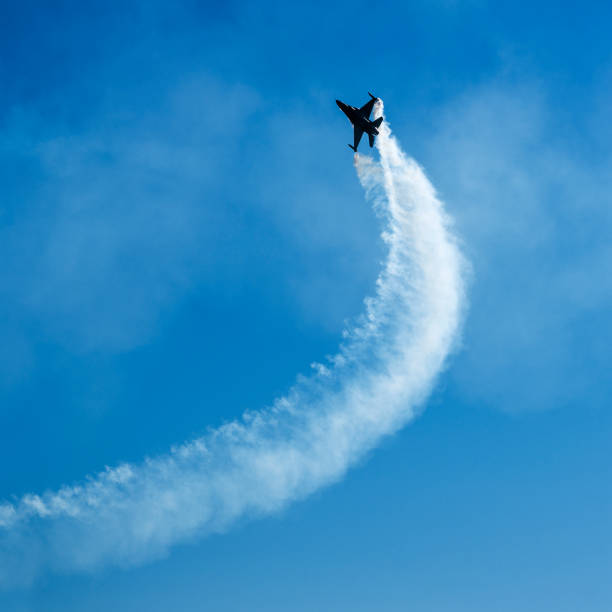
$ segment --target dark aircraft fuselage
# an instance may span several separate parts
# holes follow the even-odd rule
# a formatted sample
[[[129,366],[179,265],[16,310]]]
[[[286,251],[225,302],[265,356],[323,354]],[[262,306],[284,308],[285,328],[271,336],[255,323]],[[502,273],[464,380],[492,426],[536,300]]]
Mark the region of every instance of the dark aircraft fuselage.
[[[353,126],[354,130],[354,140],[353,145],[347,145],[356,152],[363,133],[367,133],[370,147],[373,146],[375,136],[379,134],[378,128],[383,120],[381,117],[373,121],[369,120],[374,106],[378,99],[369,92],[370,100],[364,104],[361,108],[354,107],[346,104],[339,100],[335,100],[338,106],[348,118]]]
[[[360,109],[346,104],[339,100],[336,100],[337,105],[344,113],[348,117],[350,122],[355,126],[355,125],[359,127],[365,132],[374,136],[379,134],[379,133],[373,122],[364,116],[360,110]]]

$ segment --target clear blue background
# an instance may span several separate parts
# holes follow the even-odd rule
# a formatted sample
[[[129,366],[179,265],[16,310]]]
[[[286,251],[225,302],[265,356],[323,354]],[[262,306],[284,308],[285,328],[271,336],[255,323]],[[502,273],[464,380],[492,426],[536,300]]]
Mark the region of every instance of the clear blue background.
[[[612,610],[611,374],[612,306],[611,186],[612,10],[609,3],[441,1],[368,3],[28,2],[3,6],[0,24],[0,474],[0,498],[57,488],[119,461],[139,461],[251,409],[268,405],[314,362],[335,351],[345,320],[361,312],[363,297],[372,291],[384,247],[352,168],[350,125],[334,105],[336,97],[357,105],[372,91],[384,99],[388,118],[403,147],[423,165],[446,202],[473,268],[463,342],[423,415],[339,483],[274,517],[241,525],[227,534],[175,548],[168,558],[134,570],[106,569],[88,576],[45,575],[29,588],[0,592],[0,610],[453,610]]]

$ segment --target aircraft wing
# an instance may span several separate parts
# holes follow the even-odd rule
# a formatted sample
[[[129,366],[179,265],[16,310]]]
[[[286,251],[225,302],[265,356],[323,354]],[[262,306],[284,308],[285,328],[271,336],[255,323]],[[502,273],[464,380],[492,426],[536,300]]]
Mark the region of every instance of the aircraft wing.
[[[369,144],[370,148],[372,148],[374,144],[374,135],[369,133],[368,135],[369,139]]]
[[[361,113],[362,113],[368,120],[370,116],[374,105],[377,99],[373,98],[372,98],[365,104],[360,108]]]
[[[354,142],[353,149],[356,151],[360,141],[363,134],[363,129],[362,129],[356,125],[354,127]]]

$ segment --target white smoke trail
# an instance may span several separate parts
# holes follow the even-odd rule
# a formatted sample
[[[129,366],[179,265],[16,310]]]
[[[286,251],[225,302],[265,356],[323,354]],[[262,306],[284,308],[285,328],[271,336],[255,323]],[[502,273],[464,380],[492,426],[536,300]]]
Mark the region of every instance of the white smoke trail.
[[[435,192],[419,166],[401,151],[386,122],[377,141],[380,163],[367,156],[354,156],[359,178],[383,223],[388,256],[378,279],[375,297],[366,300],[366,312],[347,333],[339,352],[326,365],[316,364],[314,376],[300,378],[290,392],[265,411],[246,413],[241,420],[223,426],[160,457],[135,465],[125,464],[90,477],[82,483],[0,505],[0,582],[14,581],[49,567],[65,571],[91,569],[106,563],[133,564],[161,555],[173,544],[208,533],[223,531],[238,518],[274,512],[288,503],[340,478],[346,470],[381,440],[411,420],[423,404],[445,362],[458,333],[463,303],[463,261]],[[382,116],[382,103],[375,112]]]

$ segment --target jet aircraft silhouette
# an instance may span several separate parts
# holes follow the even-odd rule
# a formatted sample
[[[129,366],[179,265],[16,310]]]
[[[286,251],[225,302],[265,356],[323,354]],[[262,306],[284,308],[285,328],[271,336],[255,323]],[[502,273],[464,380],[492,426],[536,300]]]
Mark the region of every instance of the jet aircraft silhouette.
[[[354,128],[354,145],[347,145],[356,152],[362,136],[365,131],[368,134],[370,147],[373,147],[375,135],[379,135],[378,128],[384,119],[381,117],[373,121],[369,120],[374,104],[378,99],[368,92],[371,99],[365,104],[360,109],[346,104],[339,100],[335,100],[338,106],[349,119]]]

